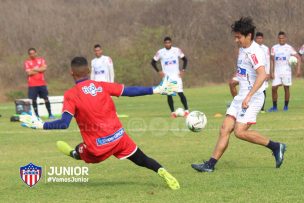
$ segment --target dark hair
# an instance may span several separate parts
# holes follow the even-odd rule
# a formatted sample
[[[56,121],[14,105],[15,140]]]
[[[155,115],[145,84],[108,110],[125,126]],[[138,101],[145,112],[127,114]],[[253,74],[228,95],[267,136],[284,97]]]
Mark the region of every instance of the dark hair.
[[[164,42],[167,41],[172,41],[171,37],[167,36],[164,38]]]
[[[36,49],[34,48],[29,48],[28,50],[28,54],[30,51],[35,51],[36,53]]]
[[[285,36],[286,35],[284,31],[280,31],[278,34],[278,36],[283,35]]]
[[[257,32],[256,35],[256,37],[264,37],[263,33],[261,32]]]
[[[232,32],[238,32],[242,35],[247,36],[250,34],[251,34],[251,40],[253,40],[254,39],[255,29],[256,28],[251,17],[241,17],[240,19],[234,22],[231,26]]]
[[[101,45],[99,44],[95,44],[94,46],[94,50],[96,48],[101,48]]]
[[[88,62],[86,58],[84,57],[74,57],[71,62],[71,67],[74,68],[84,67],[88,66]]]

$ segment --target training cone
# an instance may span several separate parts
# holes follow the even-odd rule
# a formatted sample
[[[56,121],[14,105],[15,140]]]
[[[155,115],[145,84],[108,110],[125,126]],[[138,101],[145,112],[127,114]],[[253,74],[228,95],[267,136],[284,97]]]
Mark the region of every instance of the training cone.
[[[216,118],[220,118],[224,116],[220,113],[217,113],[213,116]]]

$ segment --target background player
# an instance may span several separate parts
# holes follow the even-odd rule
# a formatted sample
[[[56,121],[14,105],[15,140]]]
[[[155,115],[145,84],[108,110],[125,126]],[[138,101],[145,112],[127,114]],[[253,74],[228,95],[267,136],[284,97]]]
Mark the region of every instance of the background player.
[[[182,78],[185,72],[187,65],[187,59],[183,52],[179,48],[175,47],[172,47],[172,41],[170,37],[165,37],[164,40],[164,48],[161,49],[157,51],[156,55],[152,58],[151,64],[156,71],[158,72],[161,77],[168,76],[173,80],[177,81],[178,85],[178,94],[184,107],[185,111],[185,118],[189,113],[187,101],[187,100],[183,92],[183,87]],[[174,103],[172,95],[168,95],[167,99],[171,112],[171,116],[175,119],[176,115],[174,111]],[[179,59],[180,57],[183,61],[183,66],[181,71],[180,72],[179,63]],[[157,69],[157,61],[160,59],[161,63],[162,70]]]
[[[98,82],[88,79],[89,73],[90,72],[87,61],[84,57],[75,57],[71,62],[71,73],[76,83],[74,87],[65,92],[64,97],[63,111],[62,118],[59,120],[44,123],[40,120],[27,115],[20,117],[20,121],[24,122],[22,126],[41,129],[64,129],[68,128],[73,116],[75,117],[83,139],[83,143],[79,144],[74,150],[66,143],[62,141],[57,141],[57,146],[63,153],[76,159],[81,159],[88,163],[98,163],[103,161],[113,155],[120,159],[128,159],[138,165],[152,170],[158,173],[159,176],[163,178],[171,189],[179,189],[179,182],[156,161],[146,156],[126,133],[116,114],[115,106],[111,96],[136,96],[158,94],[171,94],[177,91],[177,85],[164,79],[162,84],[154,88],[150,87],[124,87],[124,85],[114,83]]]
[[[39,117],[37,103],[37,97],[43,98],[45,102],[45,105],[49,114],[49,118],[53,120],[54,117],[51,112],[51,106],[48,98],[48,94],[47,85],[45,79],[44,73],[47,69],[47,65],[45,59],[41,57],[37,57],[37,52],[35,48],[29,48],[28,51],[29,58],[24,62],[24,68],[27,74],[28,78],[28,98],[32,99],[32,103],[34,111],[37,117]]]
[[[233,131],[237,138],[256,144],[264,146],[272,150],[274,156],[276,161],[276,167],[279,168],[283,161],[283,156],[286,148],[285,144],[274,142],[263,136],[259,132],[249,129],[251,125],[256,123],[256,117],[262,106],[264,101],[264,82],[266,78],[265,65],[265,59],[263,51],[257,43],[253,41],[255,31],[255,27],[251,18],[247,17],[234,22],[235,23],[231,26],[235,37],[235,42],[239,44],[240,46],[237,65],[238,66],[237,75],[239,83],[239,92],[226,112],[227,115],[220,129],[220,134],[212,156],[208,161],[201,164],[192,164],[192,168],[201,172],[212,172],[217,162],[221,157],[225,151],[227,149],[230,135]]]
[[[288,112],[288,107],[290,96],[290,88],[289,88],[292,84],[292,71],[290,66],[289,61],[290,56],[295,56],[298,60],[296,74],[298,77],[300,74],[300,64],[301,59],[293,47],[286,43],[286,34],[281,30],[278,34],[278,38],[279,44],[274,45],[271,50],[271,62],[270,64],[271,70],[270,70],[272,82],[272,96],[273,106],[267,111],[272,112],[278,112],[277,106],[278,92],[278,87],[282,85],[284,86],[285,97],[285,101],[283,110]]]
[[[269,86],[268,81],[270,78],[270,52],[269,47],[263,44],[264,40],[264,36],[263,33],[259,32],[257,32],[256,35],[255,40],[257,44],[259,44],[263,51],[266,59],[265,70],[266,74],[265,89],[263,92],[265,97],[264,100],[264,102],[261,111],[263,113],[265,113],[265,109],[266,94],[266,90],[268,87]]]
[[[108,56],[103,55],[103,51],[100,45],[99,44],[95,44],[97,45],[94,45],[94,52],[96,57],[91,61],[91,80],[107,82],[114,82],[114,69],[112,59]]]

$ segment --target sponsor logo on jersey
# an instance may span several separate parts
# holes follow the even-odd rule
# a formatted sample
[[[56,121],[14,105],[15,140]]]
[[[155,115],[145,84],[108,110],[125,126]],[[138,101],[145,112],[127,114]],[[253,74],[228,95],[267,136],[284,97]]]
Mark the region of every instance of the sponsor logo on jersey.
[[[102,92],[102,87],[97,87],[96,89],[96,86],[92,83],[91,82],[89,86],[86,86],[82,87],[82,89],[85,95],[86,94],[91,94],[92,96],[96,96],[98,92]]]
[[[255,54],[252,54],[251,57],[254,63],[254,65],[257,65],[258,64],[258,60]]]
[[[246,72],[247,74],[246,69],[238,67],[237,70],[237,76],[244,77],[246,77]]]
[[[101,74],[105,74],[105,70],[101,70],[99,71],[94,71],[94,72],[96,75]]]
[[[276,59],[274,60],[279,61],[286,61],[287,59],[287,57],[285,56],[282,57],[278,56],[274,58]]]
[[[177,64],[177,61],[176,60],[173,60],[169,61],[165,61],[164,64],[167,65],[173,65]]]
[[[99,146],[113,142],[119,139],[123,136],[124,132],[124,129],[122,128],[120,129],[111,135],[105,137],[99,138],[96,139],[97,146]]]

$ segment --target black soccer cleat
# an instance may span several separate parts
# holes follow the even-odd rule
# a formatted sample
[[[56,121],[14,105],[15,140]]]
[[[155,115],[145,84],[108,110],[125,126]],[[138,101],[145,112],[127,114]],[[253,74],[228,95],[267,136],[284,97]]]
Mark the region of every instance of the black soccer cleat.
[[[286,150],[286,144],[281,143],[278,145],[280,145],[279,149],[273,152],[273,154],[275,158],[276,164],[276,168],[280,168],[281,164],[282,165],[284,158],[284,154]]]
[[[209,162],[207,160],[205,163],[205,161],[201,164],[191,164],[191,167],[196,170],[200,172],[213,172],[214,170],[214,166],[211,166]]]

